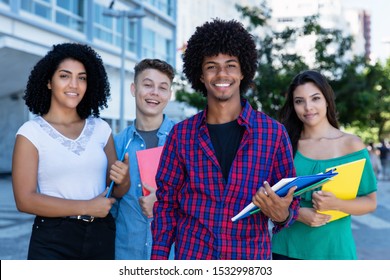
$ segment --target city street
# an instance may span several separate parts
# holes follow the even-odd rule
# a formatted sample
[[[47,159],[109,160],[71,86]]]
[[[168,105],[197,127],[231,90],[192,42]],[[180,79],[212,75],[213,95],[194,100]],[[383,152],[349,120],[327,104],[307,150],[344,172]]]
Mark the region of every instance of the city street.
[[[378,186],[378,206],[375,213],[359,217],[353,217],[353,230],[356,242],[358,254],[358,258],[362,260],[390,260],[390,181],[379,181]],[[33,219],[34,216],[18,212],[16,208],[12,191],[11,176],[1,176],[0,182],[0,260],[22,260],[26,259],[28,245]]]

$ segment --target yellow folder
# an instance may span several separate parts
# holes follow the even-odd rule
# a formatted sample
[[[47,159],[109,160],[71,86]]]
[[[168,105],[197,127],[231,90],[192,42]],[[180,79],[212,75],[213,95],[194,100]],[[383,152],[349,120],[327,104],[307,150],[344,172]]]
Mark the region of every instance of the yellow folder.
[[[331,192],[338,198],[345,200],[350,200],[356,198],[362,175],[366,159],[362,159],[340,165],[327,169],[328,170],[335,168],[338,175],[321,187],[323,191]],[[349,214],[336,210],[329,210],[325,211],[317,211],[321,213],[333,216],[329,221],[332,221],[348,216]]]

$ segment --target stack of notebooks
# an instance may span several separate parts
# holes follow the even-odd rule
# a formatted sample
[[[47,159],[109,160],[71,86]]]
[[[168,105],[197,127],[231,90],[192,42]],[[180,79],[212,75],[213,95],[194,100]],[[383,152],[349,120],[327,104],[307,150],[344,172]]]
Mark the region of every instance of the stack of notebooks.
[[[305,192],[322,186],[322,190],[325,191],[332,192],[337,197],[341,199],[353,199],[356,197],[364,167],[366,159],[359,160],[329,168],[326,172],[313,175],[308,175],[282,179],[272,187],[276,194],[282,197],[286,195],[291,187],[298,186],[294,193],[294,196],[298,196]],[[261,210],[251,202],[250,204],[239,213],[231,219],[234,222],[259,212]],[[318,211],[318,212],[332,216],[331,221],[339,219],[348,215],[348,214],[340,211],[332,210],[326,211]]]

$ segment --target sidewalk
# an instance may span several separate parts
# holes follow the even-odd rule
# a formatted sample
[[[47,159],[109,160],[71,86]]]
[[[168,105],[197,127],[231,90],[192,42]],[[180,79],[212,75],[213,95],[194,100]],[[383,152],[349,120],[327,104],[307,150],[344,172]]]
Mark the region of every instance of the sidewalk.
[[[16,208],[12,188],[11,177],[2,175],[0,178],[0,251],[0,260],[22,260],[27,258],[27,253],[30,235],[34,217],[35,216],[19,212]]]
[[[388,214],[390,210],[390,181],[378,181],[378,190],[377,197],[378,205],[377,210],[373,213],[367,215],[352,217],[352,229],[356,242],[358,257],[361,260],[390,260],[390,218]],[[11,176],[0,176],[0,260],[25,260],[27,256],[28,245],[34,217],[35,216],[19,212],[16,208],[12,191]]]

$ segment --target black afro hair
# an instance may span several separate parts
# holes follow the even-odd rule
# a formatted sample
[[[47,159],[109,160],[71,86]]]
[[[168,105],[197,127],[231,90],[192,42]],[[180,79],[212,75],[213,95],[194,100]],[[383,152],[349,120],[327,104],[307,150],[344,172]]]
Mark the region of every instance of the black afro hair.
[[[218,19],[214,19],[213,21],[204,23],[202,26],[197,27],[195,32],[189,40],[183,56],[183,71],[195,91],[201,92],[206,97],[207,91],[204,85],[200,80],[202,73],[202,65],[204,57],[214,56],[220,54],[224,54],[237,57],[240,63],[242,73],[244,77],[240,84],[240,94],[244,94],[252,83],[257,67],[257,52],[255,42],[253,36],[245,29],[241,23],[234,20],[226,21]]]
[[[87,90],[81,102],[77,107],[77,111],[80,117],[84,119],[92,115],[98,118],[100,109],[107,107],[107,101],[110,96],[110,86],[103,62],[101,58],[90,46],[76,43],[65,43],[56,45],[40,60],[39,60],[32,70],[29,77],[25,91],[24,99],[27,106],[31,112],[38,115],[45,115],[49,110],[51,102],[51,90],[48,89],[47,84],[51,79],[61,62],[68,58],[76,60],[83,64],[87,73]]]

